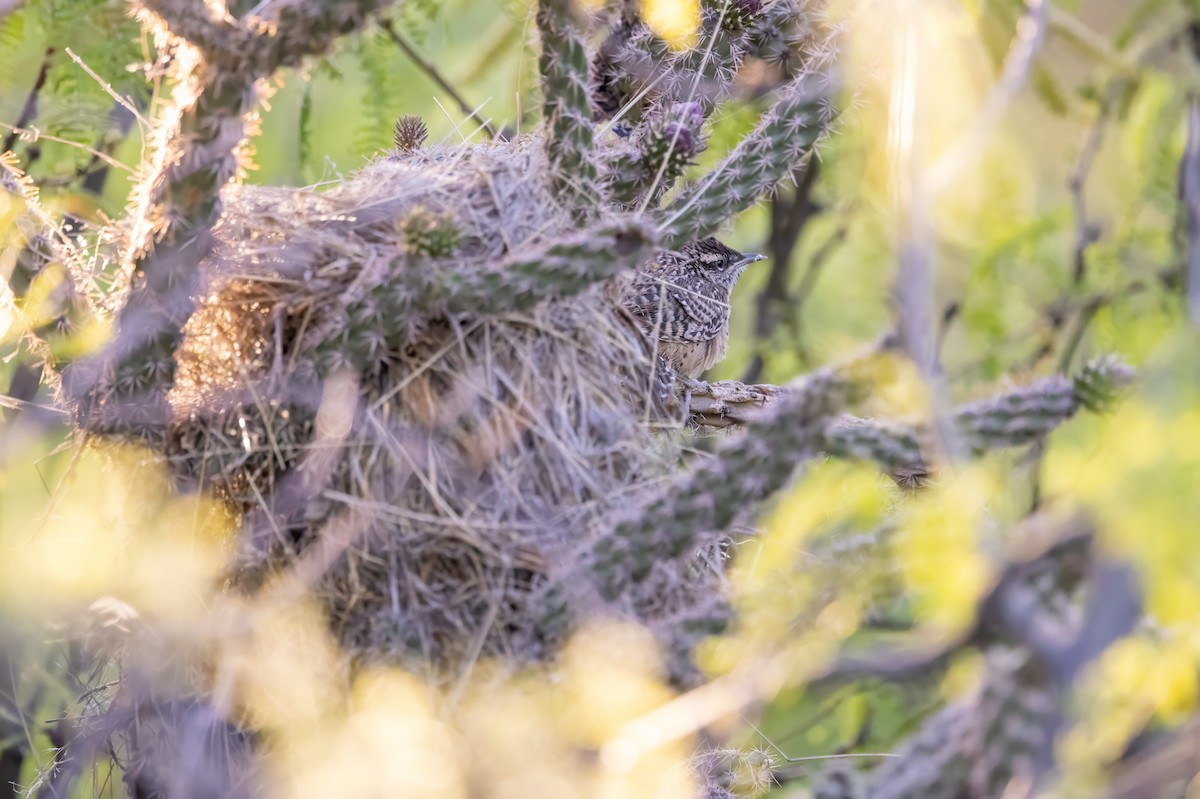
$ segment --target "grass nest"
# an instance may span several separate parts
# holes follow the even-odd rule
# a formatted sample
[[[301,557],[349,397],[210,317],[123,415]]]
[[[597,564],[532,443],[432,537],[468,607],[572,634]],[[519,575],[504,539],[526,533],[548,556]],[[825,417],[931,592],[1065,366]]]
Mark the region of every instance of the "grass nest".
[[[233,580],[250,591],[285,569],[300,571],[323,600],[336,635],[353,658],[439,668],[493,654],[525,660],[549,654],[565,632],[561,619],[547,618],[538,597],[572,581],[579,556],[602,531],[611,510],[660,476],[676,461],[671,437],[654,434],[652,349],[620,307],[620,277],[519,311],[483,312],[457,308],[450,293],[426,307],[413,307],[414,286],[435,273],[442,277],[492,274],[507,256],[577,232],[580,226],[555,199],[539,140],[530,139],[391,153],[325,190],[241,186],[227,190],[215,253],[203,265],[203,291],[178,355],[167,460],[181,482],[216,492],[244,516],[244,533]]]

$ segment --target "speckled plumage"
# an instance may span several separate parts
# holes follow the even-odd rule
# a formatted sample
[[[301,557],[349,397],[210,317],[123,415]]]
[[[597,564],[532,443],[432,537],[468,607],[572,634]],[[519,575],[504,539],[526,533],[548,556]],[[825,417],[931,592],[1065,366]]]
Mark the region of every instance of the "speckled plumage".
[[[725,357],[729,337],[730,297],[733,286],[747,265],[764,257],[756,254],[743,254],[712,238],[707,238],[686,245],[681,251],[666,253],[638,273],[625,297],[625,306],[643,325],[648,335],[658,340],[659,352],[680,376],[694,380]]]

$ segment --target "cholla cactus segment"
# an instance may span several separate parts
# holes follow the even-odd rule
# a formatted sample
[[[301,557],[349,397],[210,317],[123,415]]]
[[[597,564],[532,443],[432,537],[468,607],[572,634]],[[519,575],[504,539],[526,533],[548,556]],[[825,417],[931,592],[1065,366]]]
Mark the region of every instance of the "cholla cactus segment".
[[[364,26],[373,14],[393,4],[396,0],[294,0],[288,3],[260,4],[265,10],[263,16],[247,15],[239,19],[227,14],[215,14],[209,4],[183,0],[136,0],[135,6],[164,20],[172,33],[187,40],[202,51],[209,66],[219,73],[264,77],[282,66],[295,66],[308,56],[325,52],[337,38]]]
[[[733,215],[751,206],[790,173],[798,162],[812,151],[812,147],[831,120],[830,79],[822,74],[808,74],[794,80],[785,87],[774,105],[751,134],[738,145],[710,175],[690,185],[669,205],[658,212],[667,246],[678,247],[687,242],[712,234]]]
[[[461,240],[461,231],[452,217],[447,214],[434,214],[423,206],[416,206],[408,211],[398,224],[406,252],[411,256],[418,258],[445,258],[455,253]]]
[[[608,119],[622,111],[632,120],[638,120],[652,102],[698,101],[707,112],[728,95],[740,66],[750,48],[750,28],[765,18],[761,0],[716,0],[703,6],[697,45],[676,53],[639,19],[623,20],[602,44],[593,69],[594,95],[597,116]],[[643,99],[630,108],[625,107],[644,91]]]
[[[716,457],[702,462],[619,519],[608,533],[596,542],[588,565],[604,598],[616,601],[628,586],[644,580],[656,562],[692,556],[705,534],[726,529],[743,509],[768,497],[785,483],[797,465],[818,452],[827,419],[861,396],[866,385],[859,362],[843,369],[827,369],[811,374],[774,407],[771,414],[749,428],[746,433],[719,450]]]
[[[976,454],[999,448],[1024,445],[1045,436],[1077,412],[1081,407],[1099,411],[1108,407],[1121,388],[1132,379],[1133,370],[1114,356],[1106,356],[1089,362],[1072,382],[1058,376],[1039,381],[984,401],[964,405],[955,411],[954,422]],[[822,447],[829,455],[873,461],[894,474],[915,474],[926,471],[919,428],[887,421],[843,417],[832,422],[825,431]]]
[[[398,152],[402,154],[412,153],[423,145],[428,136],[428,127],[419,115],[402,115],[396,123],[393,137],[395,146]]]
[[[496,268],[445,272],[435,279],[434,295],[441,294],[450,312],[472,311],[478,313],[492,313],[528,308],[546,299],[576,294],[627,269],[632,269],[652,257],[656,244],[656,232],[639,217],[629,216],[601,223],[574,237],[558,240],[528,252],[514,254]]]
[[[591,72],[593,112],[598,119],[609,119],[621,113],[624,119],[636,122],[640,120],[644,109],[652,98],[647,95],[640,101],[634,101],[643,88],[652,85],[659,86],[672,78],[665,64],[670,56],[670,49],[638,18],[621,20],[599,47]]]
[[[1032,776],[1032,758],[1036,752],[1049,744],[1047,722],[1056,711],[1054,695],[1035,660],[1025,650],[996,648],[987,653],[982,692],[949,706],[930,717],[900,751],[901,757],[885,761],[871,774],[871,785],[866,795],[874,799],[910,799],[914,797],[952,798],[963,796],[1002,796],[1013,779],[1027,785]]]
[[[138,231],[126,254],[133,276],[127,300],[118,318],[118,337],[99,358],[64,375],[64,386],[74,404],[78,423],[94,432],[126,432],[143,439],[161,435],[170,410],[167,395],[175,383],[175,354],[195,305],[193,299],[199,287],[199,265],[212,249],[211,229],[221,211],[219,192],[244,166],[241,145],[248,135],[250,118],[261,100],[259,81],[280,67],[297,64],[304,56],[326,50],[338,36],[366,22],[368,15],[391,0],[312,0],[279,6],[270,24],[255,16],[239,20],[188,0],[137,0],[134,11],[147,22],[156,18],[170,30],[174,48],[197,47],[205,59],[178,58],[171,61],[178,88],[178,128],[173,134],[154,138],[165,151],[157,160],[164,165],[159,172],[149,172],[134,193],[136,213],[130,227]],[[154,231],[164,235],[157,247],[150,247]]]
[[[542,78],[543,114],[546,125],[546,150],[553,179],[560,191],[577,200],[576,205],[585,208],[598,200],[599,192],[596,183],[596,167],[593,159],[594,135],[591,123],[592,112],[589,94],[590,67],[585,43],[574,17],[571,0],[538,0],[537,21],[542,40],[539,64]]]
[[[652,200],[661,197],[673,184],[693,158],[705,149],[706,143],[703,129],[705,113],[698,102],[675,103],[650,121],[643,130],[635,147],[623,148],[610,161],[607,176],[610,194],[617,203],[628,206],[640,203],[648,191],[653,191]]]
[[[725,27],[731,30],[742,30],[749,27],[763,16],[764,0],[724,0],[726,7],[723,23]]]
[[[647,166],[654,171],[665,170],[673,178],[698,154],[703,151],[705,144],[703,136],[704,113],[699,103],[693,102],[675,103],[654,121],[643,144],[642,149]]]
[[[650,164],[659,163],[664,165],[660,169],[677,174],[700,149],[700,142],[693,129],[682,123],[671,121],[654,130],[648,140],[644,150]]]
[[[667,64],[667,84],[662,90],[663,97],[672,100],[703,100],[709,108],[727,95],[747,52],[747,46],[740,21],[744,15],[740,13],[738,0],[718,0],[713,4],[703,8],[697,46],[672,54]]]
[[[1058,376],[1039,381],[992,399],[964,406],[956,412],[956,422],[976,452],[998,447],[1016,446],[1030,442],[1044,435],[1072,416],[1081,408],[1097,411],[1105,411],[1134,376],[1134,370],[1115,356],[1110,355],[1090,360],[1073,380]]]
[[[973,451],[980,452],[1001,447],[1017,446],[1037,440],[1069,418],[1080,408],[1072,383],[1061,376],[1057,376],[1036,382],[991,399],[966,405],[957,410],[954,419]]]
[[[703,149],[702,131],[703,115],[698,104],[693,102],[676,104],[651,128],[651,134],[643,147],[643,151],[651,162],[666,162],[669,169],[679,170]]]
[[[917,430],[909,426],[896,423],[852,417],[842,417],[830,424],[825,431],[822,449],[828,454],[837,457],[873,461],[892,473],[910,473],[914,470],[925,471],[925,466]]]
[[[605,179],[609,195],[618,206],[626,208],[635,208],[649,182],[649,169],[646,163],[644,153],[636,143],[627,143],[609,152],[605,168]]]
[[[766,6],[758,17],[748,23],[747,39],[750,55],[772,64],[779,65],[789,72],[794,67],[800,45],[812,38],[813,31],[808,25],[797,0],[775,0]],[[819,47],[816,52],[807,53],[810,59],[818,60],[822,53]]]
[[[1100,412],[1108,409],[1122,392],[1135,378],[1135,370],[1115,355],[1108,355],[1089,360],[1073,380],[1073,389],[1078,402],[1090,410]]]

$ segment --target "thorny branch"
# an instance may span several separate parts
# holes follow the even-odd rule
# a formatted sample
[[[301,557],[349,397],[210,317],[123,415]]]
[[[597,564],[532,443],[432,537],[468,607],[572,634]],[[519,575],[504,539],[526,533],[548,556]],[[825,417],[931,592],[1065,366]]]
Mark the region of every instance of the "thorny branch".
[[[174,134],[158,137],[157,168],[149,171],[135,195],[140,195],[135,234],[124,256],[131,276],[129,295],[118,318],[119,333],[99,357],[76,363],[63,382],[84,426],[103,431],[116,418],[135,411],[141,437],[160,436],[170,411],[165,396],[175,382],[174,355],[195,305],[199,265],[215,245],[211,229],[221,212],[220,189],[243,168],[241,146],[264,89],[259,82],[281,67],[299,63],[305,56],[325,51],[339,35],[365,23],[388,0],[342,0],[326,3],[296,3],[277,10],[278,17],[269,25],[257,17],[237,19],[206,6],[178,0],[141,0],[136,11],[144,20],[168,26],[181,53],[196,47],[203,59],[175,58],[172,68],[179,72],[175,112],[166,123],[174,127]],[[156,225],[161,227],[161,241],[152,246]]]

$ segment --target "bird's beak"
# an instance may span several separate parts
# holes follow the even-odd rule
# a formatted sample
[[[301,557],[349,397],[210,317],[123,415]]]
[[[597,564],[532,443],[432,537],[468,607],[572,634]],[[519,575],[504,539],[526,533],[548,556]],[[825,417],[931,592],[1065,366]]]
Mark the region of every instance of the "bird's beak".
[[[740,265],[745,266],[755,262],[766,260],[768,256],[756,253],[749,253],[744,255]]]

